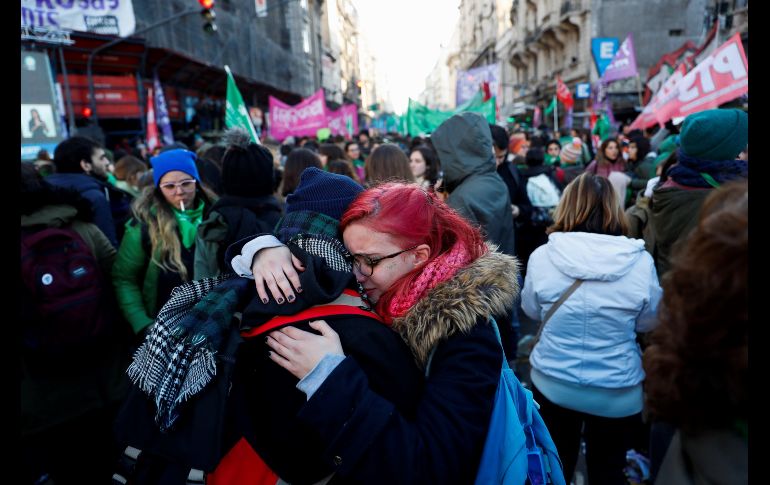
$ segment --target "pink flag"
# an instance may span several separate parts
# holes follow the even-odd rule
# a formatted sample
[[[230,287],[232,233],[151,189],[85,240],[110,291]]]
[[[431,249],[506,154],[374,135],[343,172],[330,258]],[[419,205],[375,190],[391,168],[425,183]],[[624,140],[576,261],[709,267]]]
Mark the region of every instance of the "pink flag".
[[[153,89],[151,86],[148,90],[147,102],[146,119],[146,144],[149,151],[151,152],[160,145],[158,129],[155,117],[154,108],[154,102]]]
[[[329,111],[327,114],[327,125],[330,129],[332,134],[337,135],[342,135],[349,139],[356,133],[358,133],[358,115],[357,106],[353,104],[347,104],[334,111]]]
[[[632,126],[644,128],[657,122],[661,125],[675,117],[685,117],[692,113],[711,109],[748,93],[748,65],[739,33],[735,35],[698,64],[692,71],[684,74],[681,67],[673,74],[645,108]]]
[[[283,140],[289,136],[315,136],[318,129],[326,127],[326,107],[323,90],[319,89],[316,93],[293,106],[288,105],[271,96],[269,98],[269,116],[270,120],[269,127],[270,136],[278,140]]]

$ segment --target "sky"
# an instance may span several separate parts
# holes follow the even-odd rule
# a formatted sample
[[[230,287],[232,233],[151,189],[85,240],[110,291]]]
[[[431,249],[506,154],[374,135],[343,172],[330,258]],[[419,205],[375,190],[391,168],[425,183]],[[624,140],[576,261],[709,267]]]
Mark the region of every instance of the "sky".
[[[459,0],[353,0],[359,19],[359,31],[365,35],[371,50],[377,61],[376,70],[386,76],[393,108],[398,113],[405,113],[409,97],[416,99],[425,88],[425,79],[434,66],[439,56],[441,44],[447,45],[458,17]]]

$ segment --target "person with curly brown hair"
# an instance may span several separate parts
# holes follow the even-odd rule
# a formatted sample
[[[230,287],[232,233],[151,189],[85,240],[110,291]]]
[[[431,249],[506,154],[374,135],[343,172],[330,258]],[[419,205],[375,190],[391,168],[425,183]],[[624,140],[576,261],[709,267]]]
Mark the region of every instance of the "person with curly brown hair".
[[[653,480],[657,476],[656,484],[705,483],[748,483],[748,239],[748,184],[744,181],[727,183],[712,192],[704,202],[696,227],[674,258],[672,268],[663,281],[664,295],[659,315],[660,325],[651,336],[651,343],[644,355],[644,369],[647,374],[646,391],[646,409],[653,422],[653,439],[651,444]],[[673,427],[675,431],[669,445],[656,443],[655,434],[667,426]]]

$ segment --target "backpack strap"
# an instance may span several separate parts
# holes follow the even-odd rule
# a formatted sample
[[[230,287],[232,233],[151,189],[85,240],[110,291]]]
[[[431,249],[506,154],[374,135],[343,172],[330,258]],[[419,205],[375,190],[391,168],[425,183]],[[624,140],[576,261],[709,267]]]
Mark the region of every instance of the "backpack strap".
[[[556,303],[549,309],[539,327],[533,346],[538,342],[542,331],[544,327],[547,322],[555,312],[583,282],[585,280],[576,279],[570,287],[564,292]]]
[[[132,446],[127,446],[118,461],[118,470],[112,475],[112,485],[126,485],[133,477],[139,457],[143,451]],[[202,470],[192,468],[189,472],[184,485],[206,485],[206,473]]]
[[[241,332],[242,338],[251,338],[259,336],[276,329],[285,326],[298,322],[339,315],[362,316],[374,319],[384,324],[384,320],[378,315],[364,306],[360,296],[355,290],[349,289],[345,289],[341,295],[334,300],[328,303],[316,305],[299,312],[293,315],[282,316],[276,316],[259,326]]]
[[[117,463],[118,471],[115,472],[112,477],[112,485],[126,485],[129,481],[129,479],[133,477],[137,462],[142,451],[137,448],[131,446],[127,446],[121,455]]]

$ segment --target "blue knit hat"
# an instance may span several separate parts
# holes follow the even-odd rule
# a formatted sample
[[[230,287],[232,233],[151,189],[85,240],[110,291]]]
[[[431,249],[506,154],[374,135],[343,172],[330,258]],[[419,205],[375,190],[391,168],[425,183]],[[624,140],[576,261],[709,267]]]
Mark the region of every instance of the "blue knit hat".
[[[153,171],[154,186],[158,186],[162,177],[168,172],[177,170],[188,174],[200,182],[200,178],[198,172],[195,162],[196,158],[194,153],[190,151],[182,149],[174,149],[162,153],[156,156],[151,158],[151,162]]]
[[[679,143],[684,154],[697,159],[715,161],[733,160],[748,145],[748,117],[746,112],[736,109],[713,109],[691,114],[685,119],[680,130]]]
[[[286,198],[286,213],[301,211],[311,211],[320,213],[339,221],[347,208],[359,193],[363,191],[363,187],[347,176],[340,175],[326,172],[315,167],[308,167],[301,174],[299,184],[293,193]]]

